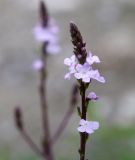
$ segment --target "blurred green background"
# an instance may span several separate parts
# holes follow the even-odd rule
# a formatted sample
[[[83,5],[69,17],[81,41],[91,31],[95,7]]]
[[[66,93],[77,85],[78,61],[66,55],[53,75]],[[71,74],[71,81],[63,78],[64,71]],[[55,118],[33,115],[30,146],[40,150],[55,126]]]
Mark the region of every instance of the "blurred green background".
[[[87,49],[99,56],[102,62],[98,67],[106,79],[107,83],[103,85],[96,82],[92,84],[88,91],[95,91],[100,97],[99,102],[90,104],[88,116],[90,120],[99,120],[100,124],[100,128],[95,134],[91,135],[87,145],[87,158],[95,160],[135,160],[135,1],[133,0],[58,0],[47,0],[46,2],[51,16],[55,18],[60,28],[60,42],[62,49],[61,53],[56,56],[48,56],[48,77],[47,86],[48,92],[47,96],[49,107],[49,111],[52,135],[53,135],[64,114],[68,108],[71,90],[74,79],[67,81],[63,78],[68,69],[63,64],[64,58],[69,57],[72,53],[72,45],[70,41],[69,27],[69,23],[72,19],[78,26],[87,44]],[[42,134],[38,92],[37,91],[39,82],[38,75],[32,68],[33,61],[39,56],[40,50],[40,44],[35,41],[32,32],[33,27],[38,23],[38,0],[0,0],[0,160],[39,160],[24,141],[14,126],[13,117],[13,107],[19,104],[24,112],[25,122],[28,132],[38,145],[40,143]],[[57,159],[63,160],[78,159],[79,137],[77,129],[79,118],[75,112],[64,132],[54,147],[54,151]]]

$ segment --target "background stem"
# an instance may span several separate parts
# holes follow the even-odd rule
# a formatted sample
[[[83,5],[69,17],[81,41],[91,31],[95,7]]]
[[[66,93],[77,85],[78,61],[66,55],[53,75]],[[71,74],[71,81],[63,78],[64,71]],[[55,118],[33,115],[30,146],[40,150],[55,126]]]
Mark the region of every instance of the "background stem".
[[[33,141],[29,135],[27,134],[25,130],[20,130],[20,132],[22,136],[26,142],[35,153],[41,157],[44,158],[46,157],[46,155],[42,153],[42,152],[39,148]]]
[[[42,47],[42,50],[41,59],[43,63],[44,64],[42,69],[40,71],[40,83],[39,90],[41,105],[42,118],[43,124],[43,132],[44,134],[43,139],[42,143],[43,141],[43,151],[46,156],[47,154],[47,160],[52,160],[54,159],[53,156],[51,143],[50,132],[49,124],[48,111],[47,103],[46,98],[46,68],[47,56],[46,49],[47,43],[44,43]]]
[[[72,115],[74,110],[73,106],[72,105],[66,113],[59,126],[58,127],[57,131],[56,132],[52,138],[51,142],[53,146],[55,143],[58,139],[64,130],[68,123],[68,122],[70,119]]]

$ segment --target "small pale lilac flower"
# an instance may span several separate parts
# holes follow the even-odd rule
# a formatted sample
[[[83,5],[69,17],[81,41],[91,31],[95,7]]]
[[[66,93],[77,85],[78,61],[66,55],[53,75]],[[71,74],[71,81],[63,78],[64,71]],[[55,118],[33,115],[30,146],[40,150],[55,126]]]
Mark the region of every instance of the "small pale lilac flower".
[[[71,73],[66,73],[65,78],[66,80],[70,80],[71,76]]]
[[[76,69],[76,73],[74,75],[76,79],[82,79],[83,82],[88,83],[92,80],[90,79],[94,79],[100,82],[105,83],[105,81],[104,77],[100,76],[99,71],[97,70],[93,70],[91,66],[87,63],[82,64],[84,65],[78,64],[77,63]]]
[[[59,53],[60,49],[61,49],[59,45],[58,46],[59,40],[59,35],[58,37],[59,30],[58,26],[55,23],[53,19],[50,19],[46,27],[44,27],[40,24],[39,24],[34,28],[33,32],[36,40],[40,42],[48,42],[47,49],[46,47],[47,52],[51,54],[55,54]]]
[[[100,61],[99,57],[95,55],[93,56],[91,52],[89,52],[87,58],[86,57],[86,62],[90,65],[92,65],[94,63],[100,63]]]
[[[84,133],[85,132],[89,134],[91,134],[95,132],[95,129],[96,131],[99,127],[99,122],[93,121],[89,121],[82,119],[81,118],[79,125],[81,125],[77,128],[79,132]]]
[[[48,41],[49,42],[56,43],[58,40],[56,36],[51,30],[51,28],[47,27],[43,28],[41,25],[37,25],[34,29],[34,31],[35,39],[40,42],[44,42]]]
[[[92,70],[88,73],[90,77],[90,78],[94,79],[102,83],[105,83],[105,80],[103,76],[100,76],[100,74],[98,70]]]
[[[82,64],[84,65],[78,64],[77,63],[76,70],[77,72],[74,74],[75,78],[80,79],[82,79],[83,82],[89,83],[90,81],[89,71],[91,70],[91,66],[87,63]]]
[[[59,34],[59,28],[57,24],[56,23],[55,19],[54,18],[50,18],[49,20],[49,24],[48,24],[52,33],[57,34]]]
[[[37,59],[39,60],[34,61],[33,66],[34,69],[38,71],[42,69],[44,64],[43,63],[41,59]]]
[[[64,60],[64,64],[68,66],[74,65],[76,61],[75,55],[73,55],[69,58],[65,58]]]
[[[65,79],[70,80],[71,75],[75,73],[76,72],[75,67],[77,63],[77,61],[75,55],[73,55],[69,58],[65,58],[64,60],[64,64],[68,66],[69,66],[69,72],[65,75]]]
[[[89,100],[97,100],[99,98],[96,94],[95,92],[90,92],[87,97]]]
[[[61,50],[60,46],[58,44],[54,43],[49,43],[47,46],[46,51],[47,49],[47,53],[49,53],[53,55],[58,54]]]
[[[80,64],[78,63],[76,58],[75,55],[71,56],[71,58],[67,58],[64,60],[64,64],[68,66],[69,66],[69,72],[65,75],[65,79],[68,79],[68,81],[73,73],[74,75],[74,77],[79,80],[79,79],[83,79],[81,80],[86,83],[90,83],[92,79],[94,79],[102,83],[105,83],[105,81],[104,77],[100,76],[100,74],[98,70],[93,70],[92,68],[92,64],[95,63],[99,63],[100,61],[98,57],[96,56],[92,56],[92,55],[90,52],[87,58],[85,59],[88,61],[83,64]]]

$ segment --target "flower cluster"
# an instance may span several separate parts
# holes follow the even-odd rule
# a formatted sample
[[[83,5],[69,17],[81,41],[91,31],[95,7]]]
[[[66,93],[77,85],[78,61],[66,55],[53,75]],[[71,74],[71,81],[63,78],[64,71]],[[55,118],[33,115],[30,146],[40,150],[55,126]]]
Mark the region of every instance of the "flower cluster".
[[[83,63],[85,64],[80,64],[78,60],[75,55],[73,55],[69,58],[65,58],[64,63],[66,65],[69,67],[69,72],[65,75],[65,79],[70,79],[71,75],[75,75],[73,76],[78,80],[82,80],[82,82],[86,83],[90,83],[92,79],[94,79],[102,83],[105,83],[105,80],[103,76],[101,76],[98,70],[94,70],[92,67],[93,64],[96,63],[100,63],[100,60],[98,56],[92,55],[91,51],[86,57],[86,62]],[[82,119],[81,119],[79,124],[78,131],[81,132],[86,132],[87,134],[91,134],[95,132],[99,127],[99,123],[95,121],[89,121]],[[99,97],[93,92],[91,92],[87,95],[86,100],[91,101],[91,100],[96,101]]]
[[[59,42],[59,38],[58,33],[59,35],[59,29],[57,25],[56,24],[55,20],[49,16],[47,8],[44,2],[42,1],[40,1],[39,10],[40,18],[39,16],[40,20],[40,23],[36,25],[36,26],[33,31],[34,35],[36,40],[43,43],[47,43],[47,45],[45,49],[45,53],[46,52],[50,54],[55,54],[59,53],[60,49]]]
[[[100,63],[100,61],[98,57],[99,56],[92,55],[91,51],[90,54],[89,52],[86,58],[86,62],[84,64],[80,64],[78,61],[78,60],[75,55],[72,55],[71,58],[67,58],[64,60],[64,64],[68,66],[69,68],[69,72],[65,75],[65,79],[68,79],[68,81],[73,73],[74,77],[78,80],[81,79],[82,81],[86,83],[90,83],[92,79],[94,79],[102,83],[105,83],[105,80],[103,76],[101,76],[98,70],[94,70],[92,67],[92,64],[96,63]]]
[[[83,40],[82,36],[78,28],[74,22],[71,22],[70,25],[70,30],[73,47],[73,51],[74,55],[73,54],[70,58],[66,58],[64,59],[64,63],[67,67],[68,65],[68,73],[66,73],[65,78],[65,79],[70,80],[72,74],[75,78],[76,78],[79,84],[80,94],[82,98],[82,106],[80,107],[78,107],[78,111],[79,115],[81,118],[78,129],[79,132],[84,133],[91,134],[95,132],[99,127],[99,122],[93,121],[88,121],[87,118],[87,110],[89,102],[90,101],[95,101],[99,98],[94,92],[90,92],[86,97],[86,91],[89,85],[93,79],[99,81],[97,82],[105,83],[105,79],[102,75],[101,77],[99,70],[98,72],[98,69],[94,69],[93,66],[94,63],[100,63],[100,60],[98,56],[94,55],[90,52],[87,52],[86,49],[86,44]],[[85,151],[84,151],[82,146],[85,145],[86,141],[85,140],[85,134],[81,134],[81,138],[80,141],[81,145],[80,150],[80,157],[84,157]]]
[[[54,19],[49,19],[48,24],[46,27],[44,27],[40,24],[39,24],[35,27],[33,31],[34,33],[35,39],[40,42],[47,42],[48,44],[46,49],[48,53],[52,54],[56,54],[59,53],[60,49],[60,47],[58,43],[59,43],[59,37],[58,39],[59,30],[58,26],[56,24]]]
[[[91,134],[95,132],[95,129],[96,131],[99,127],[99,122],[95,121],[89,121],[82,119],[81,119],[79,123],[80,126],[77,128],[78,131],[84,133],[84,132],[88,134]],[[95,92],[91,92],[87,95],[86,100],[90,101],[94,100],[92,101],[95,101],[99,98],[96,94]]]
[[[99,127],[99,122],[93,121],[89,121],[82,119],[81,118],[79,125],[81,126],[78,127],[78,131],[84,133],[85,132],[89,134],[91,134],[95,132],[95,129],[96,131]]]

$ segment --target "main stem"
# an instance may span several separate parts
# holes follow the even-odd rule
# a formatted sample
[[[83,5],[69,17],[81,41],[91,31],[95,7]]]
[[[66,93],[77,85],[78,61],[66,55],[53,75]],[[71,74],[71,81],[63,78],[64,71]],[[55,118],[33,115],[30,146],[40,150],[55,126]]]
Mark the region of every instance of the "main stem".
[[[44,52],[46,52],[46,48],[47,44],[45,42],[43,45],[41,58],[43,62],[44,65],[40,72],[40,84],[39,91],[40,95],[41,107],[42,114],[43,128],[43,134],[44,132],[43,141],[43,149],[44,155],[48,156],[47,157],[47,160],[54,160],[52,150],[51,143],[50,130],[49,125],[48,110],[46,98],[46,62],[47,54]]]
[[[85,153],[86,139],[86,133],[84,132],[85,133],[80,133],[80,160],[85,160]],[[81,84],[81,91],[82,105],[82,112],[81,119],[87,120],[86,119],[86,111],[85,96],[85,91],[86,93],[85,85],[82,81]]]

